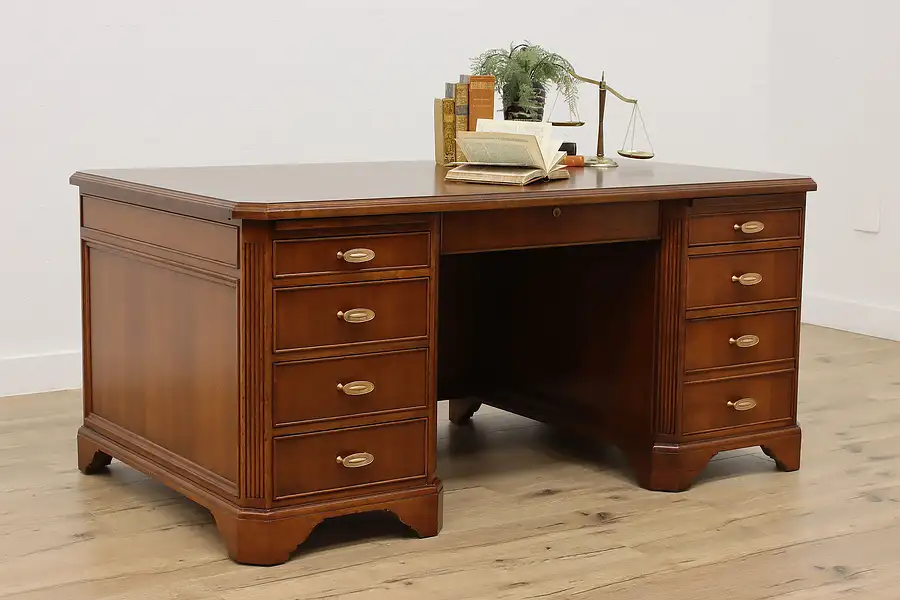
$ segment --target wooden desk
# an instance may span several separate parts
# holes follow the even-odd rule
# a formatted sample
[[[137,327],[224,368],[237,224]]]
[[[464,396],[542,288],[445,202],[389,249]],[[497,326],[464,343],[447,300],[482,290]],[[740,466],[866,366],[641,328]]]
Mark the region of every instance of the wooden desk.
[[[629,458],[637,483],[652,490],[684,491],[717,451],[760,445],[781,470],[799,469],[801,436],[796,410],[805,195],[817,187],[809,178],[662,164],[625,164],[614,170],[574,169],[572,179],[518,188],[443,182],[443,170],[427,162],[84,171],[71,176],[81,198],[84,346],[84,422],[78,433],[78,467],[87,474],[105,468],[113,456],[210,508],[233,559],[250,564],[282,563],[322,519],[360,511],[389,510],[422,536],[435,536],[441,528],[442,485],[436,474],[436,405],[449,399],[452,420],[461,426],[483,402],[619,446]]]

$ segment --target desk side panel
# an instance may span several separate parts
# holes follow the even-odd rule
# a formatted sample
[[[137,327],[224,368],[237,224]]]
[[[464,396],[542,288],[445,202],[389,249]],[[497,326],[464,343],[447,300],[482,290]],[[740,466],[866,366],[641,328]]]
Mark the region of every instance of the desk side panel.
[[[222,496],[237,496],[239,444],[238,399],[238,271],[221,263],[197,258],[207,252],[222,256],[222,226],[158,211],[141,229],[134,226],[139,207],[89,200],[83,207],[84,225],[102,223],[102,230],[82,227],[84,304],[85,426]],[[182,236],[191,237],[192,257],[184,256]],[[167,238],[176,243],[161,245]]]

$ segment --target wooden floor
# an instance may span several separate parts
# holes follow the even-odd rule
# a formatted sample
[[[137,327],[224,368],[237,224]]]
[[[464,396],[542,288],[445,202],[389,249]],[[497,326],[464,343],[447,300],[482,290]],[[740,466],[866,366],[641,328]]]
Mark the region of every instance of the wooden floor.
[[[758,449],[717,456],[693,490],[679,494],[653,493],[637,488],[617,453],[571,447],[542,425],[486,408],[477,414],[471,427],[455,428],[442,418],[438,468],[445,485],[444,528],[439,537],[421,540],[409,536],[404,527],[391,518],[352,517],[325,523],[286,565],[268,568],[240,566],[229,560],[207,512],[114,460],[109,474],[89,477],[76,472],[74,437],[80,416],[79,393],[66,392],[0,399],[0,598],[107,599],[221,599],[378,598],[432,600],[448,598],[580,598],[726,600],[858,598],[900,599],[900,344],[807,326],[803,331],[800,412],[804,438],[801,471],[781,474]]]

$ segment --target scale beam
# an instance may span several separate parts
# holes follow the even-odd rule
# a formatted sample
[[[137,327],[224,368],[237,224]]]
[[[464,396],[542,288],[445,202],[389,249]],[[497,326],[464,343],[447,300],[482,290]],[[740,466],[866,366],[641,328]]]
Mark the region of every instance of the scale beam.
[[[602,89],[607,90],[619,99],[624,102],[632,104],[637,104],[637,99],[627,97],[621,94],[606,84],[605,79],[605,71],[600,82],[599,81],[579,75],[573,71],[568,72],[575,78],[585,82],[597,85]]]

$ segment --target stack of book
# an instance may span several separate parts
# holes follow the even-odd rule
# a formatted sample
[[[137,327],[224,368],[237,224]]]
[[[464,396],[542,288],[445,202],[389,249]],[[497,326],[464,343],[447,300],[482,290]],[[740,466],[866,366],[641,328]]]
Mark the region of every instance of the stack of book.
[[[444,98],[434,98],[435,156],[435,163],[444,166],[466,162],[466,158],[456,142],[457,132],[476,131],[477,123],[479,119],[494,119],[495,80],[494,76],[468,75],[460,75],[458,83],[446,83]]]

